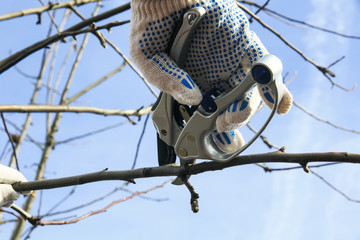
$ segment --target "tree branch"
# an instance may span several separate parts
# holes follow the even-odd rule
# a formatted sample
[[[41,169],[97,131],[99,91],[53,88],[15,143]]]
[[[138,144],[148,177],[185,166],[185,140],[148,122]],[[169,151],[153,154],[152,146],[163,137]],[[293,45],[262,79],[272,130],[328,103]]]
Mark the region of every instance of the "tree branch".
[[[19,62],[33,53],[43,48],[48,46],[49,44],[59,40],[65,36],[59,37],[60,34],[57,34],[38,42],[22,50],[21,50],[5,59],[0,62],[0,74],[7,70]],[[107,18],[127,10],[130,9],[130,3],[128,3],[103,13],[87,19],[65,30],[64,32],[70,32],[78,31],[83,28],[95,22],[100,21]]]
[[[359,131],[352,129],[346,128],[335,124],[327,120],[321,118],[315,115],[297,103],[298,102],[293,101],[294,106],[295,106],[305,113],[310,116],[316,120],[329,125],[337,129],[339,129],[343,131],[352,132],[350,133],[360,134],[360,131]]]
[[[1,113],[0,111],[0,115],[4,126],[5,132],[6,132],[12,147],[13,151],[13,155],[15,159],[16,166],[18,171],[20,171],[18,158],[17,157],[14,141],[13,137],[10,133],[7,128],[6,122],[2,111]]]
[[[171,181],[169,179],[162,184],[143,191],[137,191],[126,197],[112,202],[105,207],[101,209],[96,211],[92,211],[74,219],[70,220],[57,220],[43,221],[39,218],[31,215],[19,207],[15,205],[12,205],[12,209],[16,211],[20,214],[33,225],[36,226],[41,225],[39,226],[52,225],[58,225],[73,224],[78,222],[93,215],[99,214],[105,212],[110,208],[115,205],[119,203],[124,202],[133,198],[136,196],[142,195],[155,190],[163,187],[168,183]]]
[[[93,182],[115,180],[127,181],[139,178],[174,176],[194,175],[206,172],[221,170],[231,167],[259,163],[268,163],[272,162],[283,163],[297,163],[301,165],[305,165],[310,162],[332,162],[355,163],[360,163],[360,154],[356,154],[339,152],[317,153],[301,153],[295,154],[276,152],[269,153],[239,156],[227,162],[217,162],[211,161],[190,165],[185,168],[184,166],[169,166],[171,165],[149,168],[143,168],[130,170],[116,171],[104,171],[69,177],[54,179],[42,180],[26,182],[22,182],[13,184],[13,188],[17,191],[23,191],[47,189],[79,185]]]
[[[360,36],[349,35],[337,32],[330,29],[328,29],[316,26],[311,24],[304,21],[298,20],[284,15],[265,7],[266,6],[262,6],[252,1],[240,0],[237,1],[239,2],[257,7],[259,9],[258,10],[255,14],[260,10],[263,10],[269,14],[271,14],[278,17],[286,20],[290,22],[294,22],[311,28],[325,32],[336,35],[346,38],[355,39],[360,40]]]
[[[39,15],[44,12],[61,8],[67,8],[71,6],[78,6],[89,3],[96,2],[99,0],[71,0],[73,1],[57,3],[52,3],[48,5],[37,8],[27,9],[13,12],[0,16],[0,21],[8,20],[14,18],[35,14]]]
[[[57,105],[37,105],[0,105],[0,112],[11,112],[30,113],[28,112],[37,113],[60,112],[84,113],[90,113],[102,115],[106,116],[113,115],[126,116],[124,117],[133,116],[139,116],[149,114],[151,110],[151,106],[137,110],[129,110],[107,109],[103,109],[94,107],[82,106]]]
[[[265,28],[272,32],[274,34],[279,38],[287,45],[297,53],[306,61],[313,65],[314,66],[330,81],[332,85],[337,87],[345,91],[351,91],[355,88],[349,89],[345,88],[332,80],[331,77],[335,77],[335,74],[329,70],[329,68],[321,66],[314,61],[309,58],[302,52],[292,44],[284,38],[281,34],[276,31],[271,27],[265,23],[258,17],[253,13],[241,4],[237,2],[237,5],[244,11],[248,14],[258,22]]]

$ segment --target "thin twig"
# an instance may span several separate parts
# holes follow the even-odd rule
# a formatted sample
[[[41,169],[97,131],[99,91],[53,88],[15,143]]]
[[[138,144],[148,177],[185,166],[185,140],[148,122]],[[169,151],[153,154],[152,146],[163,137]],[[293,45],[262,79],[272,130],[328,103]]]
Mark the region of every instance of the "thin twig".
[[[73,224],[91,216],[105,212],[110,208],[122,202],[124,202],[133,198],[136,196],[148,193],[155,190],[163,187],[168,183],[171,181],[169,179],[162,184],[154,187],[147,190],[142,191],[138,191],[132,194],[127,197],[112,202],[112,203],[101,209],[96,211],[92,211],[88,213],[76,218],[71,220],[55,221],[43,221],[39,220],[35,222],[34,221],[30,222],[34,225],[38,225],[42,226],[49,225],[58,225]],[[28,220],[34,219],[34,217],[28,214],[27,213],[26,218]]]
[[[335,65],[341,61],[346,57],[344,56],[342,56],[342,57],[332,63],[327,67],[330,68]]]
[[[54,47],[54,49],[51,63],[50,65],[48,78],[47,83],[46,100],[46,104],[51,104],[51,94],[53,94],[57,93],[57,90],[52,88],[51,85],[53,77],[53,73],[55,65],[56,59],[57,61],[57,56],[60,44],[61,43],[57,42]],[[67,21],[71,14],[71,10],[65,10],[63,18],[58,29],[58,32],[62,31]],[[51,116],[49,112],[47,115],[46,113],[46,133],[50,132],[50,128]]]
[[[310,166],[308,166],[310,172],[320,179],[322,181],[331,188],[340,194],[348,200],[356,203],[360,203],[360,200],[356,200],[349,197],[344,193],[337,188],[323,177],[315,172],[315,171],[311,169],[316,168],[317,168],[334,165],[341,164],[339,163],[325,163],[327,164],[322,164]],[[286,171],[298,169],[304,168],[301,166],[292,167],[286,168],[271,168],[265,165],[261,164],[256,164],[259,166],[264,169],[265,172],[285,171]]]
[[[255,13],[255,15],[256,15],[267,6],[270,0],[268,0],[264,3],[266,4],[264,4],[260,7],[258,9]],[[252,17],[250,17],[249,20],[250,24],[252,21]]]
[[[353,89],[348,89],[338,84],[331,79],[331,77],[335,77],[335,74],[332,72],[327,68],[319,65],[315,62],[309,58],[297,48],[283,37],[282,35],[273,29],[273,28],[266,24],[258,17],[244,6],[237,2],[237,4],[240,8],[251,16],[262,25],[262,26],[270,31],[288,46],[301,56],[304,60],[308,62],[314,66],[329,80],[332,85],[337,87],[345,91],[353,91],[355,87],[351,88]]]
[[[54,25],[58,32],[60,32],[60,30],[54,18],[55,16],[56,10],[52,11],[54,12],[54,16],[49,12],[51,11],[47,11],[47,12],[52,24]],[[39,0],[40,3],[44,6],[45,6],[44,2],[41,0]]]
[[[20,171],[18,159],[16,153],[15,145],[12,137],[10,133],[7,128],[6,122],[4,117],[3,112],[0,111],[1,118],[4,126],[5,131],[7,134],[13,150],[13,154],[15,158],[15,160],[16,166],[18,171]]]
[[[189,191],[191,195],[190,202],[191,208],[194,213],[197,213],[199,211],[199,207],[198,202],[199,194],[195,192],[195,190],[193,186],[190,183],[188,179],[189,178],[185,176],[183,179],[183,182]]]
[[[42,150],[43,150],[43,144],[37,141],[29,135],[26,135],[26,140],[32,143],[38,147]],[[10,125],[21,134],[22,130],[22,129],[13,122],[8,119],[5,119],[7,123],[8,124]],[[19,137],[17,138],[16,145],[17,143],[16,148],[19,143],[20,139],[20,135],[18,135]]]
[[[341,195],[348,200],[352,202],[359,203],[360,203],[360,200],[358,200],[351,198],[345,194],[345,193],[341,191],[333,185],[330,183],[324,178],[312,170],[310,170],[310,172],[320,179],[322,181],[328,186]]]
[[[96,27],[95,23],[92,23],[90,26],[91,29],[94,29],[94,31],[92,32],[99,40],[102,46],[105,48],[107,47],[105,43],[104,37],[100,32],[96,31],[97,25]],[[70,9],[78,16],[83,20],[86,20],[86,18],[81,15],[79,11],[72,6],[70,4],[69,9]],[[108,31],[110,29],[109,27]]]
[[[8,149],[8,145],[10,144],[10,141],[6,141],[6,143],[2,152],[0,155],[0,162],[2,162],[3,158],[10,152],[10,148],[7,152],[6,150]]]
[[[139,151],[140,149],[141,144],[146,128],[147,124],[150,114],[147,114],[144,124],[139,140],[137,144],[137,146],[134,159],[133,164],[131,168],[132,169],[134,169],[136,165],[137,160]]]
[[[24,49],[23,49],[1,61],[0,62],[0,74],[30,55],[35,52],[45,47],[46,47],[56,39],[56,41],[62,38],[58,39],[58,34],[57,34],[38,42]],[[128,3],[103,13],[90,18],[65,30],[65,32],[72,32],[77,31],[93,23],[93,22],[97,22],[112,16],[130,9],[130,3]]]
[[[8,20],[13,18],[22,17],[28,15],[36,14],[38,15],[44,12],[61,8],[66,8],[69,6],[78,6],[89,3],[96,2],[99,0],[73,0],[73,1],[57,3],[52,3],[48,5],[36,8],[22,10],[20,11],[13,12],[0,16],[0,21]]]
[[[271,143],[267,138],[268,137],[266,137],[261,134],[260,137],[264,143],[269,149],[274,148],[279,150],[282,147],[278,147],[278,146]],[[248,123],[247,126],[253,133],[257,134],[258,131],[255,129]]]
[[[125,60],[136,74],[137,74],[146,85],[153,95],[157,98],[158,96],[156,92],[153,89],[150,84],[145,78],[142,74],[134,65],[127,56],[123,54],[121,50],[115,45],[107,39],[105,37],[106,43],[107,43]]]
[[[95,203],[102,201],[111,196],[115,193],[119,191],[123,191],[132,194],[136,193],[127,189],[122,186],[123,187],[118,187],[114,189],[110,192],[100,197],[83,204],[73,207],[69,209],[62,210],[57,212],[50,212],[46,214],[41,216],[40,218],[43,219],[43,218],[57,215],[73,212],[80,209],[93,205]],[[148,197],[142,195],[138,195],[138,197],[146,200],[159,202],[168,200],[168,198],[160,199],[156,199]]]
[[[2,208],[0,208],[0,212],[8,213],[9,214],[15,217],[19,220],[22,220],[22,218],[12,212],[6,210]],[[1,222],[0,224],[2,224],[6,222]]]
[[[52,89],[54,89],[51,96],[50,101],[51,104],[54,104],[55,100],[55,93],[57,93],[57,90],[61,81],[65,68],[68,62],[73,51],[75,50],[76,46],[76,40],[73,40],[72,44],[63,60],[61,67],[57,75],[56,80]],[[57,94],[60,95],[62,94]]]
[[[298,73],[296,70],[288,81],[284,82],[284,83],[287,87],[290,83],[292,83],[296,77]],[[285,79],[283,80],[285,81]]]
[[[67,99],[65,103],[68,104],[73,102],[80,97],[87,93],[91,90],[98,86],[102,83],[109,79],[109,78],[120,72],[127,64],[125,60],[121,65],[103,77],[91,84],[86,87],[68,99]]]
[[[39,78],[36,76],[31,75],[26,73],[20,69],[16,66],[14,66],[14,68],[18,73],[26,78],[35,79]]]
[[[107,39],[104,35],[103,35],[96,30],[99,30],[105,28],[109,31],[111,28],[111,23],[107,25],[109,25],[110,26],[97,27],[95,23],[91,23],[90,28],[94,31],[90,31],[91,32],[98,38],[102,46],[106,48],[106,44],[104,43],[107,43],[120,55],[133,70],[142,80],[146,85],[151,92],[155,97],[158,97],[157,93],[156,93],[148,82],[144,77],[141,72],[137,69],[127,56],[123,54],[119,47],[118,47]],[[72,7],[70,5],[70,7],[79,17],[85,21],[86,20],[84,16],[78,11]],[[83,31],[76,31],[78,32],[74,32],[77,34],[81,33]],[[90,30],[88,28],[87,31],[88,31]],[[129,22],[128,20],[127,23]],[[82,30],[85,31],[86,31],[86,30]]]
[[[108,193],[103,196],[100,197],[83,204],[73,207],[69,209],[62,210],[57,212],[50,212],[40,217],[43,218],[51,216],[58,215],[75,211],[89,206],[94,204],[95,203],[103,200],[114,194],[116,192],[120,190],[120,188],[115,188],[115,189]]]
[[[324,123],[329,125],[337,129],[338,129],[349,132],[357,134],[360,134],[360,131],[359,131],[352,129],[346,128],[335,124],[327,120],[321,118],[315,115],[297,103],[298,102],[293,101],[294,106],[295,106],[308,115],[317,120]]]
[[[53,207],[49,209],[45,215],[47,215],[47,216],[51,213],[62,204],[67,200],[75,193],[76,187],[73,187],[69,193],[59,201],[56,204],[55,203]]]
[[[304,168],[301,166],[288,167],[280,168],[273,168],[269,167],[264,164],[255,164],[258,166],[262,168],[266,172],[270,172],[283,171],[296,170]],[[324,167],[329,166],[341,164],[342,163],[337,162],[334,162],[330,163],[320,164],[308,166],[309,169],[316,168]]]
[[[288,21],[293,22],[315,29],[332,34],[340,36],[345,38],[356,39],[360,39],[360,36],[349,35],[341,33],[328,29],[316,26],[307,22],[291,18],[272,10],[268,8],[262,8],[262,7],[262,6],[252,1],[238,0],[238,2],[239,2],[254,6],[258,8],[261,8],[265,11],[280,17],[287,20]]]
[[[69,143],[69,142],[77,140],[97,134],[113,129],[123,125],[126,122],[122,122],[120,123],[119,123],[102,128],[94,131],[88,132],[88,133],[77,136],[64,140],[60,141],[56,141],[55,144],[56,145]]]

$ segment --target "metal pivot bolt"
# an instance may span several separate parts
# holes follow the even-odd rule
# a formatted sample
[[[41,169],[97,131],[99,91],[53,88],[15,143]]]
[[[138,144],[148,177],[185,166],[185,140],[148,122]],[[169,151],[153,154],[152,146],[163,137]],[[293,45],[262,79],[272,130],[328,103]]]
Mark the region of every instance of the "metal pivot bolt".
[[[197,18],[198,16],[196,14],[192,13],[190,13],[187,18],[188,18],[188,21],[189,25],[192,25]]]
[[[186,157],[187,156],[187,152],[184,148],[180,147],[178,150],[178,155],[181,157]]]

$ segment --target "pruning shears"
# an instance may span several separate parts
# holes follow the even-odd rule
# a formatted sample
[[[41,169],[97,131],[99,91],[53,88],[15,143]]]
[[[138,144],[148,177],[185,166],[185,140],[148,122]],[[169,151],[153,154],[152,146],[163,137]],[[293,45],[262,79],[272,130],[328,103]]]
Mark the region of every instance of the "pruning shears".
[[[186,105],[179,104],[172,96],[162,91],[152,109],[152,119],[157,132],[159,165],[174,163],[177,155],[182,163],[199,159],[207,159],[222,162],[229,161],[249,147],[260,135],[268,125],[277,110],[283,95],[282,82],[282,64],[279,58],[273,55],[266,55],[258,62],[254,64],[250,72],[244,80],[228,93],[216,94],[206,97],[200,105],[190,107]],[[223,112],[234,102],[242,99],[245,94],[253,88],[257,84],[269,87],[275,96],[273,108],[268,118],[261,128],[244,146],[233,153],[226,153],[219,149],[212,138],[211,133],[216,127],[216,118]],[[197,27],[206,13],[205,9],[201,7],[196,7],[188,10],[183,16],[182,20],[174,34],[168,50],[170,56],[181,68],[184,64],[190,43]]]

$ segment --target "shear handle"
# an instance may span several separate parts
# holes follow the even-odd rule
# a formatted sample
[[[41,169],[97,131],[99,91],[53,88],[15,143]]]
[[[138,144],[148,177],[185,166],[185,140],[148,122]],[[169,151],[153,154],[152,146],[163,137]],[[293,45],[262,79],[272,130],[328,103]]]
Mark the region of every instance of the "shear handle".
[[[212,113],[208,113],[199,107],[198,111],[194,113],[185,127],[181,132],[175,145],[175,153],[184,160],[199,159],[209,159],[221,162],[228,161],[242,152],[252,144],[257,139],[267,126],[276,112],[283,95],[281,71],[282,71],[282,65],[280,60],[276,57],[272,55],[265,55],[259,62],[255,64],[248,76],[235,88],[227,94],[220,96],[214,100],[217,107],[216,111]],[[230,104],[240,99],[258,83],[262,83],[263,86],[267,86],[273,93],[275,97],[274,102],[274,106],[268,118],[256,135],[241,148],[232,154],[225,153],[218,148],[213,139],[211,133],[216,127],[216,120],[219,114],[227,110]]]

